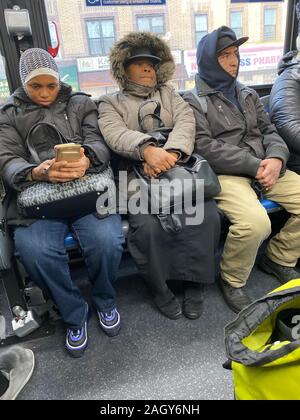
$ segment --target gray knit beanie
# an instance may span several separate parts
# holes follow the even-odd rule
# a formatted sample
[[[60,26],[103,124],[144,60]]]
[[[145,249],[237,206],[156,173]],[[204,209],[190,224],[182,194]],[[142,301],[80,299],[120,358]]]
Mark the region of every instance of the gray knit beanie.
[[[19,69],[20,76],[23,87],[29,81],[33,78],[40,75],[49,75],[55,77],[59,82],[59,73],[57,65],[55,61],[51,55],[46,51],[42,49],[37,48],[33,48],[24,51],[20,58]]]

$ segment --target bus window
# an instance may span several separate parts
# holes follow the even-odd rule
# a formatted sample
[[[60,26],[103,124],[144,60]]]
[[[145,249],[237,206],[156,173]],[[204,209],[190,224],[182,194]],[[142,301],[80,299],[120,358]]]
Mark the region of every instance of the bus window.
[[[45,0],[49,22],[56,21],[59,33],[61,45],[58,63],[63,81],[72,85],[75,90],[80,90],[90,93],[94,97],[117,90],[118,86],[112,78],[109,69],[109,51],[114,42],[130,31],[147,30],[154,32],[169,42],[176,64],[176,71],[174,75],[174,84],[177,89],[191,89],[194,85],[194,76],[197,70],[196,49],[198,41],[209,32],[223,25],[231,26],[239,37],[248,35],[251,39],[240,50],[241,56],[240,81],[247,85],[262,85],[272,83],[277,75],[277,65],[283,53],[288,0],[269,2],[240,3],[224,0],[133,0],[134,6],[128,5],[131,1],[118,0],[82,0],[75,2],[71,0]]]
[[[0,104],[1,106],[10,95],[9,85],[8,84],[6,76],[5,66],[5,62],[4,58],[0,55]]]

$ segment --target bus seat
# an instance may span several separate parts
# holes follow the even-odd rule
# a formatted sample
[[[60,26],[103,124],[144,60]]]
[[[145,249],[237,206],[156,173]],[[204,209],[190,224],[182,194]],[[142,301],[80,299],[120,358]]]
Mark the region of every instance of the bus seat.
[[[77,248],[78,244],[75,238],[74,237],[72,232],[69,232],[66,236],[64,240],[64,244],[66,249],[69,250],[76,248]]]
[[[269,114],[270,112],[270,95],[268,95],[261,97],[260,100],[262,103],[264,107],[265,111],[265,112]]]
[[[268,199],[267,199],[263,198],[265,199],[260,200],[260,202],[267,212],[268,214],[277,212],[283,209],[282,208],[278,203],[277,203]]]

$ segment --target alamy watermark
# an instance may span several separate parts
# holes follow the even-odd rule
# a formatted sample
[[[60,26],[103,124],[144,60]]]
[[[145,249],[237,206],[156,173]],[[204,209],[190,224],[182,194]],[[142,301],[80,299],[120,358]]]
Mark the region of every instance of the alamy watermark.
[[[97,201],[97,211],[99,215],[114,214],[129,214],[136,215],[141,214],[146,215],[150,214],[155,215],[167,215],[171,214],[180,215],[184,215],[185,224],[191,226],[200,225],[204,219],[204,180],[194,180],[190,179],[182,180],[177,179],[170,181],[164,178],[154,178],[148,183],[136,178],[129,180],[127,171],[121,171],[119,174],[119,182],[118,189],[114,186],[102,194]]]

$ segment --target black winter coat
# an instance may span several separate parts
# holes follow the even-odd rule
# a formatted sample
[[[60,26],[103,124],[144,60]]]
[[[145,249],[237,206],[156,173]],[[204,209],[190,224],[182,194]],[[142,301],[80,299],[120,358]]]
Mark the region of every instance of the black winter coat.
[[[275,82],[271,93],[270,102],[271,119],[276,126],[280,134],[288,145],[291,155],[287,166],[292,170],[300,174],[300,63],[297,59],[297,51],[292,51],[285,55],[279,64],[279,76]]]
[[[90,172],[98,172],[102,166],[108,164],[110,157],[110,152],[103,139],[98,126],[98,114],[97,107],[88,95],[80,93],[74,95],[70,86],[63,84],[61,90],[56,101],[47,109],[32,102],[26,94],[23,88],[17,89],[14,93],[0,109],[0,175],[6,185],[15,191],[20,191],[30,184],[26,179],[29,172],[37,165],[31,157],[26,145],[27,135],[32,126],[39,122],[51,123],[70,141],[82,144],[86,154],[91,160]],[[15,224],[22,224],[23,219],[16,211],[15,200],[11,200],[8,219],[18,219]],[[53,148],[50,148],[47,159],[53,158]],[[46,143],[48,134],[46,131],[44,137]]]
[[[186,93],[182,96],[193,108],[196,120],[196,140],[195,151],[207,159],[214,171],[219,175],[233,175],[246,176],[255,178],[261,161],[268,158],[280,158],[283,163],[282,174],[284,173],[289,154],[287,147],[274,126],[265,112],[258,95],[255,91],[237,82],[237,96],[241,107],[241,111],[220,92],[211,88],[197,76],[196,85],[198,93],[206,98],[207,106],[206,116],[197,98],[191,91]]]

